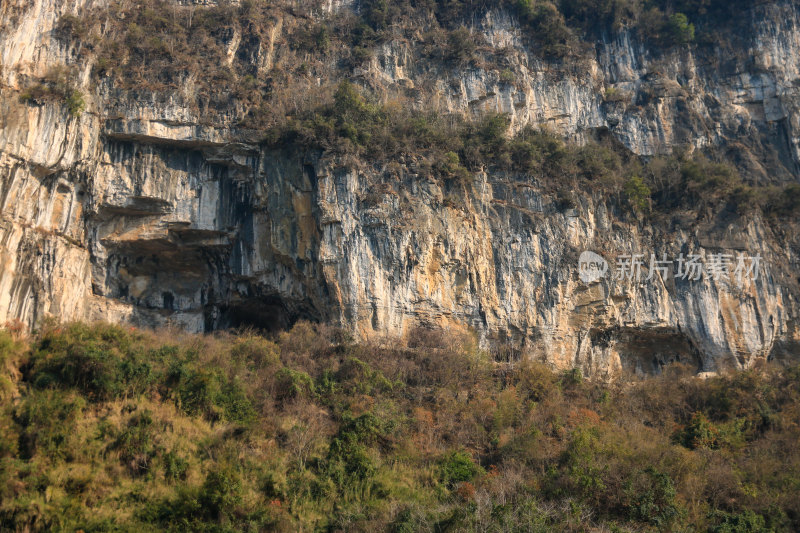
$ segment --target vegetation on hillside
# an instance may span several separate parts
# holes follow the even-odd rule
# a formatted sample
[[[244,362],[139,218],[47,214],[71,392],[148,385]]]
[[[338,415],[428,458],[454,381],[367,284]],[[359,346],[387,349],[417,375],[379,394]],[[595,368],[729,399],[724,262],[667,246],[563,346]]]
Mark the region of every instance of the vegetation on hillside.
[[[397,2],[382,0],[363,0],[356,13],[348,9],[326,12],[318,2],[279,2],[261,0],[225,1],[207,7],[181,6],[169,0],[143,0],[139,3],[113,2],[108,6],[62,16],[56,33],[64,39],[78,42],[98,56],[98,73],[122,68],[141,83],[145,74],[164,82],[178,75],[204,67],[211,67],[212,81],[225,82],[226,78],[216,79],[233,60],[251,61],[258,58],[231,57],[227,47],[235,33],[245,42],[255,39],[266,41],[277,16],[293,16],[303,23],[286,30],[292,34],[287,44],[295,49],[318,55],[345,48],[352,50],[356,61],[369,55],[373,47],[414,27],[424,29],[428,38],[444,32],[450,37],[434,42],[443,48],[452,45],[451,53],[440,51],[443,58],[466,57],[477,45],[474,34],[468,41],[458,37],[488,6],[475,0],[405,0]],[[633,28],[655,47],[662,48],[688,44],[695,41],[695,20],[709,33],[725,26],[734,15],[751,6],[742,0],[601,0],[504,0],[491,7],[505,10],[517,19],[525,37],[535,44],[537,53],[551,59],[581,53],[580,40],[590,41],[604,31],[616,31],[624,27]]]
[[[577,370],[560,373],[536,362],[495,363],[465,334],[419,330],[411,333],[407,344],[353,344],[343,332],[301,322],[272,340],[250,333],[195,336],[173,332],[163,335],[110,325],[50,324],[30,339],[13,330],[0,332],[0,529],[7,531],[383,531],[701,531],[720,532],[788,531],[800,529],[800,368],[762,368],[702,381],[678,367],[666,368],[662,376],[616,385],[586,381]]]
[[[72,117],[79,117],[85,109],[86,105],[82,92],[76,87],[74,70],[66,67],[51,68],[40,81],[31,85],[24,90],[20,96],[20,102],[39,105],[49,101],[61,102]]]
[[[201,7],[180,5],[170,0],[143,0],[137,3],[117,2],[62,16],[54,35],[75,46],[79,54],[92,58],[97,80],[110,75],[119,88],[163,90],[180,88],[189,79],[196,88],[196,94],[186,95],[200,100],[206,110],[225,107],[233,97],[239,109],[263,122],[303,105],[302,91],[313,91],[315,75],[336,83],[372,57],[377,46],[391,40],[415,39],[422,53],[447,65],[491,66],[503,72],[505,52],[488,47],[480,33],[469,30],[488,6],[474,0],[406,0],[399,2],[364,0],[357,11],[346,9],[327,12],[316,2],[220,1],[218,5]],[[731,36],[722,30],[733,14],[749,6],[743,1],[735,2],[739,9],[719,0],[680,1],[654,0],[563,0],[554,2],[538,0],[505,0],[492,7],[505,10],[517,20],[532,51],[551,61],[592,53],[592,43],[601,33],[631,27],[658,51],[699,41],[719,44]],[[264,69],[266,55],[276,50],[284,61]]]
[[[473,173],[488,170],[537,181],[541,186],[568,200],[562,207],[571,207],[570,191],[587,190],[605,194],[617,204],[621,212],[641,216],[692,209],[704,216],[710,208],[723,209],[740,214],[759,210],[773,217],[800,215],[796,185],[764,187],[748,185],[733,166],[718,157],[716,161],[702,154],[687,155],[677,152],[670,156],[645,158],[635,156],[608,135],[600,135],[581,146],[571,144],[542,128],[527,127],[510,136],[508,116],[501,114],[489,114],[472,121],[457,116],[436,114],[383,103],[346,81],[339,84],[332,98],[302,112],[282,126],[271,130],[264,140],[276,146],[302,146],[361,155],[366,160],[379,163],[409,157],[417,161],[420,171],[469,189]]]

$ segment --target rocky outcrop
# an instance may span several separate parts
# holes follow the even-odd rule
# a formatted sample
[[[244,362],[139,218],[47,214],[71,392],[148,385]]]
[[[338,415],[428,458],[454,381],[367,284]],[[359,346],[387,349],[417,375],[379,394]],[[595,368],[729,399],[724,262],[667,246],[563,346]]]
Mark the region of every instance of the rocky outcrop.
[[[471,327],[489,347],[499,340],[517,355],[538,356],[562,367],[577,366],[594,375],[657,371],[666,361],[683,360],[706,372],[727,366],[747,367],[764,358],[797,352],[799,244],[794,226],[775,228],[757,216],[744,219],[719,213],[709,219],[673,219],[651,227],[618,217],[608,199],[591,192],[577,196],[575,208],[564,210],[542,184],[528,176],[494,172],[475,174],[469,190],[433,179],[410,157],[381,168],[318,151],[263,146],[255,133],[235,128],[235,111],[219,110],[211,124],[179,96],[117,91],[104,83],[90,92],[90,65],[75,63],[86,91],[87,111],[76,118],[58,101],[32,107],[18,98],[29,76],[42,76],[53,66],[77,62],[73,51],[50,35],[58,16],[82,7],[75,2],[39,0],[0,6],[6,25],[0,38],[2,89],[0,96],[0,321],[20,320],[32,326],[51,314],[62,319],[102,319],[151,326],[173,323],[198,332],[245,324],[276,330],[300,318],[334,322],[365,335],[403,335],[416,326]],[[579,141],[598,128],[606,129],[633,152],[646,155],[681,147],[717,146],[736,151],[751,179],[774,182],[798,181],[800,156],[800,12],[792,2],[754,7],[744,49],[710,62],[709,53],[683,49],[656,56],[627,32],[607,38],[576,72],[542,62],[523,43],[519,29],[508,14],[490,11],[474,28],[493,48],[506,48],[512,79],[487,69],[437,70],[427,64],[411,42],[391,41],[358,74],[364,83],[384,91],[412,91],[443,109],[468,113],[507,111],[515,128],[528,123],[545,124]],[[578,257],[585,249],[599,252],[614,265],[624,255],[665,256],[729,254],[763,258],[756,280],[683,280],[671,271],[639,282],[610,275],[587,284],[579,278]],[[258,55],[259,68],[272,69],[276,28],[267,53]],[[351,9],[335,2],[326,9]]]
[[[431,69],[428,61],[416,54],[413,42],[389,42],[361,72],[367,81],[387,89],[394,85],[424,87],[425,95],[443,110],[469,113],[508,112],[514,129],[534,122],[581,141],[589,130],[607,127],[627,148],[640,155],[668,153],[677,145],[692,150],[709,146],[734,145],[747,172],[763,180],[778,173],[783,180],[796,181],[800,166],[800,91],[797,52],[800,47],[800,7],[794,2],[772,2],[753,7],[730,33],[737,33],[735,49],[679,48],[665,51],[648,48],[631,30],[607,36],[596,47],[596,56],[559,64],[545,62],[524,45],[523,32],[508,13],[491,11],[471,30],[494,53],[502,54],[504,69],[458,65],[449,70]],[[769,161],[758,161],[763,154],[769,153]]]

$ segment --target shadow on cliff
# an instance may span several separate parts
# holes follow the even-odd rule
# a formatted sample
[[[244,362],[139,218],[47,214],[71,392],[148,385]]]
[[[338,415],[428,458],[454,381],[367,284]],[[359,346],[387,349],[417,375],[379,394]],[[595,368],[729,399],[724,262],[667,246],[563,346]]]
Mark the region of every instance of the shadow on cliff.
[[[213,317],[206,316],[205,331],[211,331],[223,329],[245,329],[258,331],[271,334],[289,330],[299,321],[319,322],[320,317],[314,310],[305,306],[293,306],[289,305],[277,295],[266,295],[233,303],[219,308]]]

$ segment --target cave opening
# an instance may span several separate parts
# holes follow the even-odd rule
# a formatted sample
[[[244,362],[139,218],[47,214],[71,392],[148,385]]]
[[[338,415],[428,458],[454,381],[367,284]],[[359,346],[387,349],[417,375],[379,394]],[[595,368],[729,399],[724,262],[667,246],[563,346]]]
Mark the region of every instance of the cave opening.
[[[703,372],[703,364],[699,352],[688,337],[678,330],[671,328],[653,328],[647,329],[621,328],[613,332],[604,332],[596,338],[602,342],[596,342],[594,334],[592,339],[595,346],[602,345],[608,346],[613,343],[620,356],[623,369],[629,372],[640,375],[658,375],[666,367],[674,363],[680,363],[688,366],[696,372]]]
[[[268,333],[275,333],[290,329],[299,320],[305,319],[315,321],[313,314],[300,311],[290,308],[279,296],[260,296],[239,301],[220,308],[216,324],[207,324],[206,330],[219,329],[232,329],[247,328]]]

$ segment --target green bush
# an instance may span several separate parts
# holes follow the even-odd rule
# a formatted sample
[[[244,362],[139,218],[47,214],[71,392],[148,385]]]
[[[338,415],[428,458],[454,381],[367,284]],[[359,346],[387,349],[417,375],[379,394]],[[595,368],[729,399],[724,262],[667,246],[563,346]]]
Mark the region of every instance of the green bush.
[[[120,455],[120,459],[130,470],[135,475],[142,475],[150,471],[151,464],[155,454],[155,450],[153,446],[153,440],[156,429],[150,412],[146,410],[131,417],[126,426],[111,445],[110,449],[117,450]]]
[[[615,30],[626,22],[630,22],[634,17],[634,3],[623,0],[561,0],[559,4],[560,9],[569,23],[586,31],[593,30],[603,30],[610,29]]]
[[[232,380],[223,383],[215,402],[222,410],[224,419],[228,421],[235,422],[242,424],[249,424],[255,420],[257,413],[250,400],[238,380]]]
[[[613,87],[609,87],[604,91],[603,98],[604,102],[610,102],[614,103],[619,102],[629,102],[632,98],[631,94],[617,88]]]
[[[689,23],[687,16],[682,13],[676,13],[670,16],[668,26],[672,42],[683,45],[692,42],[695,37],[695,28],[693,24]]]
[[[284,367],[276,373],[275,379],[276,381],[276,398],[280,401],[295,398],[302,396],[311,396],[315,395],[316,391],[315,385],[312,379],[307,373],[300,371],[296,371],[287,367]]]
[[[443,483],[450,487],[462,482],[470,481],[483,472],[483,470],[479,465],[475,464],[471,456],[467,452],[455,450],[448,453],[440,460],[440,476]]]
[[[563,57],[569,53],[574,45],[574,38],[566,24],[564,17],[554,5],[549,2],[536,2],[532,0],[517,0],[516,7],[520,20],[529,30],[529,34],[538,45],[545,56]]]
[[[341,384],[344,390],[357,392],[363,394],[372,394],[376,392],[389,392],[394,388],[395,384],[390,381],[379,371],[373,369],[370,365],[355,357],[348,357],[342,364],[335,375],[335,381]]]
[[[774,215],[783,216],[796,216],[800,211],[800,184],[791,184],[778,191],[772,191],[771,197],[767,200],[766,207],[767,212]]]
[[[162,461],[165,480],[174,481],[185,480],[189,468],[189,464],[187,460],[173,451],[163,454]]]
[[[368,480],[374,476],[377,470],[377,466],[371,457],[368,451],[385,432],[385,426],[374,414],[368,413],[355,417],[345,412],[338,431],[331,442],[327,457],[325,470],[327,474],[340,488],[355,482]]]
[[[442,161],[436,166],[441,175],[447,178],[455,179],[466,184],[471,176],[470,172],[462,165],[458,154],[452,151],[449,151],[443,155]]]
[[[632,209],[636,212],[644,212],[649,208],[650,202],[651,190],[643,181],[639,176],[632,176],[625,182],[624,189],[625,196]]]
[[[663,529],[668,529],[673,522],[685,513],[676,500],[677,491],[672,480],[669,475],[652,467],[647,467],[638,480],[629,480],[626,484],[626,495],[628,499],[628,514],[631,519],[648,523]]]
[[[86,402],[82,398],[53,391],[38,391],[25,397],[27,398],[14,409],[14,420],[20,426],[19,449],[20,456],[24,459],[30,459],[37,455],[60,459],[68,459],[74,456],[77,447],[75,429],[77,422],[86,408]]]
[[[504,84],[513,85],[516,81],[516,75],[511,69],[505,69],[500,72],[499,77],[499,81]]]
[[[774,529],[768,527],[763,516],[749,510],[738,514],[719,511],[713,512],[710,517],[714,523],[709,529],[709,533],[769,533],[774,532]]]
[[[564,142],[556,137],[541,130],[536,130],[528,126],[512,139],[509,146],[511,160],[516,170],[527,172],[544,172],[549,175],[557,175],[567,166],[570,155]]]
[[[182,379],[177,389],[179,405],[187,414],[204,416],[210,419],[217,419],[220,414],[217,408],[216,401],[220,394],[220,380],[216,373],[201,370],[197,371],[191,370],[186,377]]]
[[[598,430],[593,427],[579,427],[574,430],[565,450],[560,457],[560,463],[565,471],[565,480],[569,491],[573,491],[590,501],[595,501],[601,497],[606,488],[604,477],[608,467],[602,459],[603,445]]]
[[[241,361],[254,368],[263,368],[275,366],[280,362],[278,345],[263,337],[253,336],[244,336],[235,338],[230,349],[231,357],[236,361]]]
[[[696,449],[701,448],[714,449],[718,447],[719,443],[719,431],[702,412],[696,412],[687,426],[681,431],[676,434],[676,440],[684,446],[690,449]]]
[[[525,361],[516,368],[515,382],[517,389],[529,399],[535,402],[540,402],[555,397],[560,392],[558,380],[550,368],[543,364],[529,361]]]
[[[92,400],[105,400],[118,396],[123,392],[122,379],[117,365],[119,357],[112,347],[100,340],[93,339],[85,342],[72,343],[63,351],[48,353],[40,350],[35,357],[30,377],[34,386],[41,389],[51,387],[75,387]]]
[[[171,370],[170,379],[177,393],[176,400],[178,404],[187,414],[203,416],[210,420],[224,420],[246,424],[251,422],[255,419],[256,413],[251,401],[247,396],[239,382],[235,380],[227,380],[216,372],[187,368],[181,364]]]
[[[203,513],[217,520],[229,517],[243,501],[243,487],[240,475],[231,468],[220,467],[209,472],[201,488],[198,498]]]
[[[331,47],[331,40],[330,31],[323,23],[309,28],[300,35],[294,44],[301,49],[313,52],[324,53]]]
[[[395,13],[393,7],[393,3],[386,0],[365,0],[361,6],[361,11],[362,17],[370,27],[376,30],[383,30],[389,25]]]
[[[12,334],[6,330],[0,329],[0,370],[13,358],[20,352],[22,345],[19,341],[15,340]]]
[[[334,95],[333,112],[338,120],[344,122],[351,122],[358,123],[369,117],[371,110],[364,98],[353,84],[345,80],[340,82]]]
[[[341,488],[372,478],[377,470],[377,466],[369,454],[367,449],[364,445],[349,441],[334,440],[331,446],[331,452],[328,457],[326,472],[329,477]]]
[[[64,104],[72,117],[79,117],[85,109],[86,104],[82,92],[75,88],[76,78],[76,72],[74,68],[63,66],[57,66],[49,69],[45,75],[40,81],[29,86],[21,92],[19,99],[21,103],[39,105],[49,102],[60,102]]]
[[[390,525],[390,531],[393,533],[416,533],[420,531],[430,530],[431,526],[430,522],[423,509],[413,505],[407,505],[398,512]]]
[[[460,27],[448,33],[448,41],[447,58],[453,61],[464,63],[472,60],[476,49],[476,37],[466,27]]]
[[[583,374],[580,368],[577,367],[563,372],[561,382],[563,386],[568,387],[574,387],[578,386],[582,384],[584,380]]]
[[[82,93],[78,90],[74,90],[69,93],[66,100],[66,104],[69,112],[71,116],[75,117],[79,117],[84,111],[86,106],[84,98]]]

